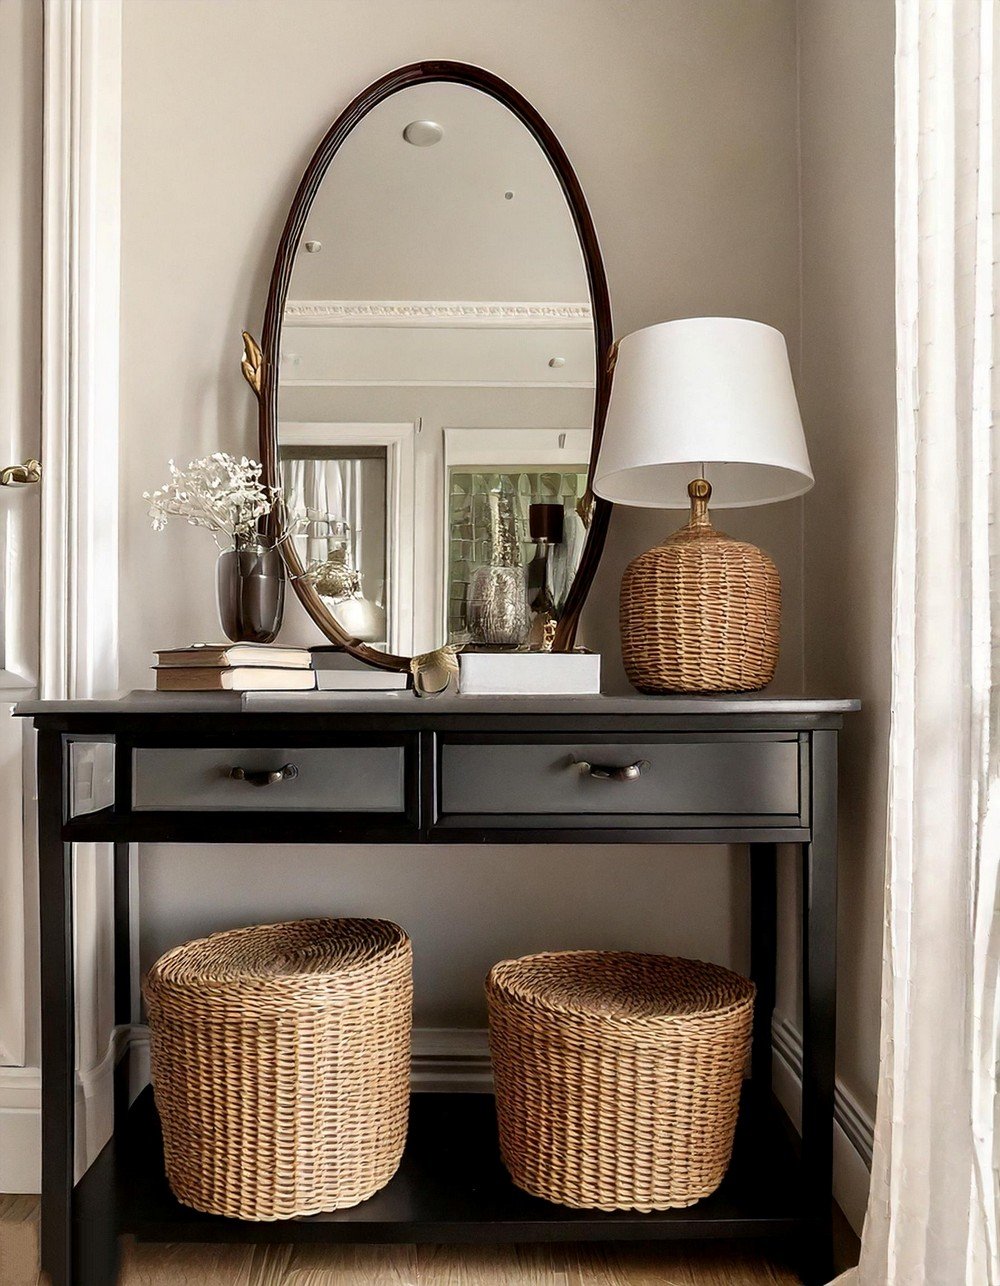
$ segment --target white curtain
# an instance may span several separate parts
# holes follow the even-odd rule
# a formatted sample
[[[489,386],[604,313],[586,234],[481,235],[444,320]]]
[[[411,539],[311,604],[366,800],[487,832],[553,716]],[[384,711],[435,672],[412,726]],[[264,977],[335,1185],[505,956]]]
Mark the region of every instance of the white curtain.
[[[995,286],[997,140],[994,117],[997,0],[897,0],[896,123],[898,486],[894,588],[893,692],[881,1064],[872,1188],[859,1270],[845,1279],[863,1286],[998,1286],[998,1249],[998,867],[1000,863],[1000,717],[996,697],[1000,660],[1000,544],[997,539],[998,465]]]
[[[351,567],[358,569],[362,566],[363,515],[362,459],[293,458],[282,461],[286,503],[290,517],[294,519],[311,514],[315,520],[304,527],[296,542],[305,555],[302,559],[304,565],[321,562],[329,555],[331,547],[344,545],[343,537],[332,539],[327,517],[348,524],[347,545]]]

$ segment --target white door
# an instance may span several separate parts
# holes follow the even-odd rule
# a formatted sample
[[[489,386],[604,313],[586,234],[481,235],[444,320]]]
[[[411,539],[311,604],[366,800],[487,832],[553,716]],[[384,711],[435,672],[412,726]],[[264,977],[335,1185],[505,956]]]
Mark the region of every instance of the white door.
[[[0,498],[0,1065],[22,1065],[25,1060],[25,841],[35,828],[31,810],[31,738],[23,720],[10,717],[13,704],[34,694],[37,681],[37,630],[38,608],[39,487],[36,482],[19,482],[8,479],[34,475],[34,468],[24,469],[21,461],[35,461],[30,452],[22,452],[10,425],[0,422],[0,463]]]
[[[0,256],[0,1066],[19,1066],[35,1056],[35,1033],[26,1032],[25,835],[33,833],[30,737],[23,720],[10,718],[11,705],[35,692],[38,674],[40,487],[32,478],[35,472],[12,469],[40,455],[41,233],[41,6],[0,4],[0,235],[4,251]],[[0,1077],[0,1110],[5,1088]]]
[[[0,486],[0,1192],[36,1192],[40,1167],[38,924],[34,844],[33,730],[8,716],[11,704],[40,689],[50,698],[106,696],[117,690],[118,357],[120,277],[121,0],[0,2],[0,468],[42,458],[45,505],[38,485]],[[82,1066],[77,1101],[86,1161],[104,1143],[111,1118],[112,902],[107,855],[77,848],[76,900],[78,1051]]]

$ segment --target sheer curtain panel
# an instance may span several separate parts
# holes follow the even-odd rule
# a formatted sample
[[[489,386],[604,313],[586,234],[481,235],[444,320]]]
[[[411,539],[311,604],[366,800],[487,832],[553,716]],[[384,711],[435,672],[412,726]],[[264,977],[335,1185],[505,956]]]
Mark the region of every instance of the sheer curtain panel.
[[[897,505],[894,580],[893,692],[881,1063],[873,1178],[859,1269],[844,1280],[863,1286],[999,1286],[998,1259],[998,857],[1000,850],[998,663],[1000,592],[997,527],[998,459],[995,286],[997,136],[995,126],[996,0],[896,0]]]

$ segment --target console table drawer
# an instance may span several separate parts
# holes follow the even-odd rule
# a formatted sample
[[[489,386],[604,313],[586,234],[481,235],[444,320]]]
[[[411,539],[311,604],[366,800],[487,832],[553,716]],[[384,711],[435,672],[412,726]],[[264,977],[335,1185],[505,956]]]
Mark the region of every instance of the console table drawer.
[[[800,814],[800,746],[796,736],[742,738],[679,736],[655,740],[588,743],[523,741],[500,744],[473,744],[445,741],[441,748],[441,815],[497,815],[497,825],[517,825],[524,816],[576,817],[578,826],[596,825],[598,817],[677,817],[715,819],[733,816],[794,818]]]
[[[293,810],[397,813],[405,812],[405,746],[389,744],[327,747],[135,748],[133,762],[133,809],[202,811]]]

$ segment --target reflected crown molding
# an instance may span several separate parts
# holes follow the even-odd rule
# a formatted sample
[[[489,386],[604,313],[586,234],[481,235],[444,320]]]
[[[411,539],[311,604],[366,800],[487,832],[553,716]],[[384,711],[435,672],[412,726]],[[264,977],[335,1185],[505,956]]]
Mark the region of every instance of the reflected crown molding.
[[[285,306],[283,317],[285,324],[296,326],[506,327],[517,328],[570,328],[593,329],[592,307],[589,302],[460,301],[405,301],[289,300]]]

